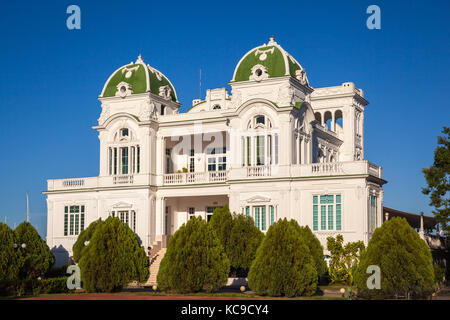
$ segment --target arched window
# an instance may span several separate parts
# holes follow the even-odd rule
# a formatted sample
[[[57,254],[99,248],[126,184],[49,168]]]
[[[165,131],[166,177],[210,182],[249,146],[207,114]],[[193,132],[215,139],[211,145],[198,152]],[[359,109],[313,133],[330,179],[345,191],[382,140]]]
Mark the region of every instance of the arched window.
[[[319,123],[321,126],[322,122],[321,118],[321,114],[320,112],[316,112],[315,114],[315,118]]]
[[[247,135],[241,138],[242,166],[259,166],[277,164],[278,162],[278,134],[272,131],[272,122],[268,116],[259,114],[253,117],[248,123],[247,127],[248,131]]]
[[[140,172],[140,162],[141,152],[140,147],[135,138],[131,130],[127,126],[119,129],[117,133],[114,136],[114,141],[108,148],[108,171],[109,175],[126,175]]]
[[[217,110],[221,109],[221,106],[218,104],[217,104],[213,106],[213,110]]]
[[[331,131],[333,129],[332,124],[332,115],[330,111],[326,111],[324,115],[324,122],[327,129]]]
[[[335,122],[337,126],[335,127],[338,127],[338,125],[342,130],[343,126],[343,115],[341,110],[336,110],[335,113]]]

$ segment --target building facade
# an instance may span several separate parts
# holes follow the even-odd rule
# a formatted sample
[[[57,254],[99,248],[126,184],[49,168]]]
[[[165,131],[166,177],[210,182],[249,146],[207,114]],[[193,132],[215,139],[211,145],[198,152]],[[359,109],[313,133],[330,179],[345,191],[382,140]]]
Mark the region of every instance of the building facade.
[[[253,217],[257,227],[264,232],[278,219],[295,219],[302,225],[308,225],[325,247],[327,237],[342,234],[345,241],[363,240],[366,245],[374,229],[382,223],[383,184],[382,169],[364,159],[364,110],[368,103],[362,91],[350,81],[334,87],[314,88],[310,86],[305,69],[271,37],[269,42],[247,52],[237,64],[230,84],[231,93],[225,88],[207,90],[205,100],[196,99],[186,113],[179,113],[180,106],[175,88],[166,76],[148,64],[139,56],[137,60],[114,71],[105,84],[99,97],[102,111],[94,129],[98,131],[100,143],[100,169],[97,177],[48,180],[47,199],[48,214],[47,243],[56,255],[58,264],[66,263],[78,234],[93,221],[111,216],[118,217],[136,233],[145,248],[153,246],[165,247],[170,236],[191,217],[196,216],[209,220],[215,208],[228,204],[231,211]]]

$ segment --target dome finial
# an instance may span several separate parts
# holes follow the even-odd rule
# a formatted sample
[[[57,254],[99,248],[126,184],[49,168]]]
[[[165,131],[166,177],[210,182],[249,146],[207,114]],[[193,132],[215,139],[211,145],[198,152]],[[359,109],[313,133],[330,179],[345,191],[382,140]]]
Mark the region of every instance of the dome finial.
[[[144,63],[142,57],[142,56],[143,55],[139,54],[137,59],[135,63],[135,64],[140,63]]]
[[[276,43],[275,40],[275,36],[271,35],[273,36],[270,36],[270,39],[269,44]]]

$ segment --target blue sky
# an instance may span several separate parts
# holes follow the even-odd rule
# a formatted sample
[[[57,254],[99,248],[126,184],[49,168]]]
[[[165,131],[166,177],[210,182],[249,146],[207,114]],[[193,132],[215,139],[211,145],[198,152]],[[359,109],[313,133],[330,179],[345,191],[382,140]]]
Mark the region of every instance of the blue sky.
[[[365,158],[382,167],[385,180],[385,205],[406,211],[431,213],[427,196],[420,194],[425,183],[421,168],[431,165],[438,135],[444,125],[449,126],[450,5],[448,1],[256,1],[132,1],[60,1],[7,2],[2,5],[0,21],[1,50],[0,105],[2,120],[0,135],[0,165],[3,169],[0,181],[0,220],[7,216],[9,225],[23,221],[26,215],[26,191],[30,194],[31,221],[43,236],[46,232],[46,201],[42,191],[46,189],[46,179],[98,176],[99,156],[97,132],[92,129],[101,111],[97,98],[106,80],[115,69],[135,59],[140,52],[145,61],[166,74],[175,86],[184,112],[198,96],[198,73],[202,66],[203,88],[227,87],[235,66],[243,54],[252,48],[268,41],[271,35],[302,64],[313,87],[332,86],[351,81],[364,91],[369,104],[365,114]],[[66,26],[66,7],[76,3],[81,9],[81,30],[68,30]],[[381,30],[369,30],[366,26],[366,8],[374,3],[381,8]]]

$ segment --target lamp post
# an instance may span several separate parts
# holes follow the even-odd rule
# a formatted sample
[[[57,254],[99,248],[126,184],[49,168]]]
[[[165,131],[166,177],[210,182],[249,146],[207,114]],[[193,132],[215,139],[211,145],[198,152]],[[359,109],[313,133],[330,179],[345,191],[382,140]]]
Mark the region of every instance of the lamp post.
[[[21,248],[24,249],[26,248],[26,244],[24,243],[22,243],[19,247],[19,245],[15,243],[14,246],[15,249]]]

